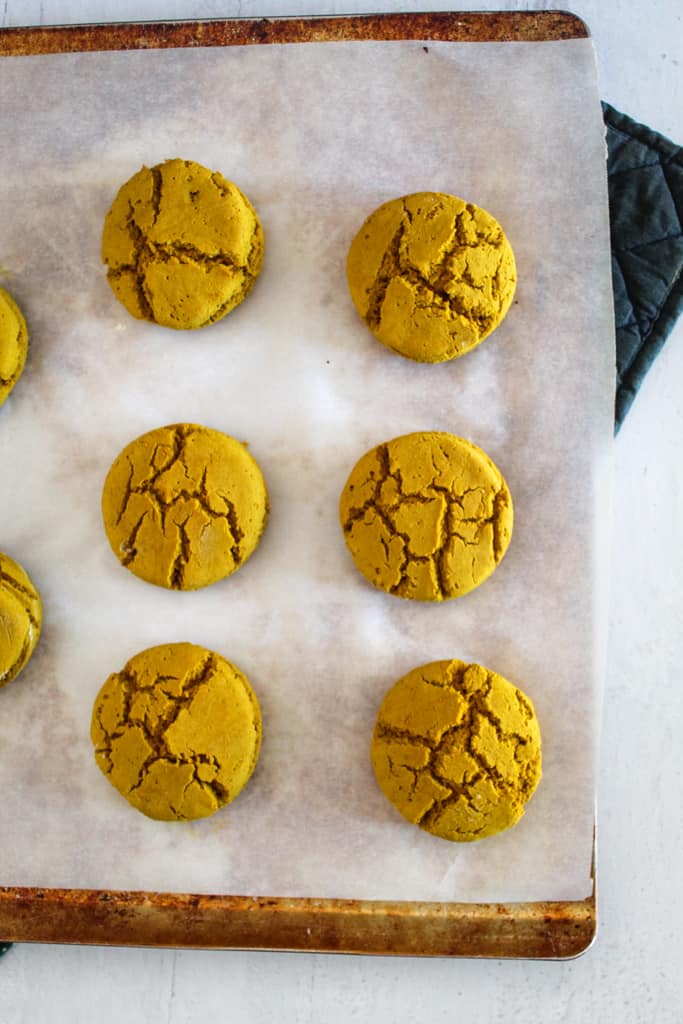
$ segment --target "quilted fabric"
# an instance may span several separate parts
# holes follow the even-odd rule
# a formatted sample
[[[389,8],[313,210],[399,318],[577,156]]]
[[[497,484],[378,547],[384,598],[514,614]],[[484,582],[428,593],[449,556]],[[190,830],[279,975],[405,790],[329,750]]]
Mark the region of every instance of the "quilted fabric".
[[[615,411],[615,430],[619,429],[647,372],[661,349],[683,306],[683,149],[603,102],[608,152],[608,176],[617,357],[617,381]]]

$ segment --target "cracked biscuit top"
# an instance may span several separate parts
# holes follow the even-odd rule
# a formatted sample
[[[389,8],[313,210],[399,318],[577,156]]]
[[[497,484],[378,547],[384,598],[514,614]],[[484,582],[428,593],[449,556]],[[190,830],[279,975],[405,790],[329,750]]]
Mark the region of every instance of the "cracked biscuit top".
[[[373,585],[403,598],[438,601],[461,596],[474,589],[492,573],[507,550],[514,524],[511,495],[498,468],[482,450],[470,442],[447,433],[427,432],[401,436],[374,448],[361,457],[348,478],[340,498],[340,519],[346,542],[358,568]]]
[[[369,216],[351,244],[347,261],[347,276],[351,297],[360,315],[377,339],[395,352],[419,362],[436,363],[456,358],[478,345],[502,322],[512,301],[516,285],[516,268],[512,249],[500,225],[488,212],[455,196],[433,192],[422,192],[387,201]]]
[[[94,703],[91,730],[96,762],[109,781],[132,805],[147,816],[159,820],[188,820],[210,816],[236,797],[250,779],[258,758],[262,733],[259,703],[243,673],[219,654],[189,643],[174,643],[150,648],[135,655],[120,672],[112,674],[104,683]]]
[[[24,368],[28,345],[28,332],[25,320],[18,306],[6,291],[0,287],[0,407],[4,403],[17,382]]]
[[[479,665],[453,661],[438,661],[413,669],[387,692],[379,710],[371,747],[372,766],[383,794],[408,821],[439,837],[452,841],[467,842],[491,836],[518,822],[541,777],[541,742],[538,722],[530,699],[503,677]]]
[[[142,580],[171,589],[193,590],[215,583],[239,569],[255,550],[266,525],[268,510],[268,494],[260,468],[243,444],[221,432],[192,424],[178,424],[156,429],[132,441],[115,460],[105,480],[102,498],[103,523],[112,548],[122,564]]]
[[[219,174],[191,161],[172,159],[151,168],[143,167],[119,191],[105,219],[102,241],[102,259],[108,267],[107,277],[114,294],[134,317],[177,329],[196,329],[217,321],[242,302],[251,289],[261,269],[264,250],[263,230],[253,206],[237,186]]]
[[[16,677],[28,662],[38,642],[42,624],[42,607],[40,597],[26,571],[17,563],[4,553],[0,552],[0,687],[4,686]]]

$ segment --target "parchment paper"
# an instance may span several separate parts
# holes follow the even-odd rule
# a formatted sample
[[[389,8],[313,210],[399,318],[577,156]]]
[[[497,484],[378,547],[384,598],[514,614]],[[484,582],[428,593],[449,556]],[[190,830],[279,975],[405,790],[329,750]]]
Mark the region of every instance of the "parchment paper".
[[[527,44],[337,43],[2,59],[0,65],[2,144],[0,148],[0,263],[29,323],[32,344],[25,375],[0,413],[0,547],[26,566],[44,597],[44,637],[28,669],[0,695],[0,883],[303,896],[456,900],[572,899],[588,895],[594,809],[596,737],[604,652],[606,543],[614,365],[603,134],[590,41]],[[535,701],[544,740],[544,778],[520,825],[497,837],[461,847],[432,837],[404,822],[376,788],[367,756],[376,710],[387,687],[414,665],[449,656],[481,662],[518,684]],[[134,811],[98,772],[88,729],[93,699],[106,676],[147,645],[183,639],[206,645],[237,663],[251,679],[264,713],[264,745],[256,774],[235,803],[210,819],[192,824],[155,823]],[[482,445],[506,475],[517,510],[511,549],[493,577],[470,596],[438,606],[401,601],[369,587],[351,563],[337,520],[337,499],[351,466],[366,449],[403,432],[448,430]],[[393,355],[376,342],[355,314],[345,285],[347,246],[366,215],[387,198],[423,189],[452,192],[485,207],[501,221],[516,252],[520,286],[506,322],[479,349],[448,365],[422,366]],[[259,550],[236,576],[198,593],[170,593],[143,583],[121,568],[108,547],[100,519],[100,492],[107,469],[124,444],[143,431],[178,420],[204,423],[248,442],[271,489],[272,518]],[[174,155],[199,161],[238,183],[262,216],[267,242],[265,269],[248,301],[218,324],[199,332],[177,333],[134,321],[111,296],[99,259],[101,224],[117,188],[137,169]]]

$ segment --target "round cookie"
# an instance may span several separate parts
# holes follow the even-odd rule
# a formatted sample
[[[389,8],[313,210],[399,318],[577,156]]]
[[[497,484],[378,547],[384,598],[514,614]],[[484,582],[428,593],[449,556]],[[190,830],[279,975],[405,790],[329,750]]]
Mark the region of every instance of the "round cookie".
[[[4,403],[17,382],[23,370],[26,360],[28,344],[28,332],[25,320],[18,306],[6,291],[0,287],[0,407]]]
[[[114,294],[133,316],[175,329],[197,329],[219,320],[244,300],[254,284],[263,263],[264,237],[259,219],[249,200],[232,182],[192,161],[172,159],[151,168],[144,167],[120,188],[106,217],[102,237],[102,259],[108,267],[107,277]]]
[[[511,537],[513,521],[512,500],[503,476],[489,457],[473,443],[444,432],[424,432],[401,436],[374,448],[361,457],[350,474],[340,498],[340,519],[345,539],[357,567],[372,584],[392,594],[405,598],[439,601],[462,596],[481,584],[494,570],[506,552]]]
[[[112,674],[103,685],[94,703],[91,727],[96,762],[110,782],[139,812],[158,820],[189,820],[210,816],[240,793],[253,773],[259,754],[262,732],[260,707],[247,679],[241,671],[217,653],[189,643],[172,643],[147,649],[132,657],[120,672]]]
[[[8,556],[0,551],[0,687],[4,686],[16,677],[28,662],[38,642],[42,624],[42,607],[40,597],[30,578],[23,568]]]
[[[169,589],[193,590],[215,583],[239,569],[255,550],[266,525],[269,507],[268,494],[261,470],[243,444],[221,432],[193,424],[179,424],[158,428],[137,438],[125,447],[111,466],[103,487],[102,510],[104,525],[112,550],[126,568],[143,580]]]
[[[375,775],[384,795],[408,821],[435,835],[451,841],[466,842],[491,836],[517,823],[541,778],[541,737],[535,711],[529,698],[503,677],[479,665],[453,661],[437,661],[411,670],[386,693],[379,710],[371,746],[371,760]]]
[[[483,341],[503,320],[513,299],[516,285],[516,269],[513,251],[500,225],[488,212],[457,197],[437,192],[422,192],[387,201],[368,217],[350,245],[347,262],[347,282],[357,311],[378,340],[397,353],[420,362],[437,363],[459,357]]]

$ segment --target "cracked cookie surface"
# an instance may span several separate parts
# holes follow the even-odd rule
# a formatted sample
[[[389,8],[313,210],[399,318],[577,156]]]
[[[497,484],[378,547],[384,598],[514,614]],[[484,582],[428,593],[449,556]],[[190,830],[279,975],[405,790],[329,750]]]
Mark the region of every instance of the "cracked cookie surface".
[[[340,497],[340,520],[346,542],[358,569],[374,585],[396,596],[413,599],[439,601],[464,595],[482,583],[492,573],[506,552],[512,532],[513,510],[511,497],[503,476],[489,457],[473,443],[442,431],[407,434],[380,445],[363,455],[351,472]]]
[[[28,662],[38,642],[42,625],[42,607],[39,594],[25,570],[6,554],[0,552],[0,688],[17,677]]]
[[[189,820],[210,816],[237,796],[252,775],[259,755],[262,731],[260,707],[245,674],[219,654],[189,643],[174,643],[149,648],[132,657],[121,671],[113,674],[104,683],[94,703],[91,732],[97,764],[114,787],[138,810],[156,820]]]
[[[261,270],[264,251],[263,228],[251,203],[235,184],[195,162],[173,158],[151,168],[143,167],[120,189],[105,219],[102,240],[102,260],[108,267],[107,278],[115,295],[133,316],[175,329],[197,329],[219,320],[244,300]]]
[[[420,362],[437,363],[459,357],[482,342],[503,320],[515,295],[516,269],[513,251],[499,223],[488,212],[457,197],[437,192],[422,192],[387,201],[368,217],[350,245],[347,263],[347,278],[351,296],[358,312],[377,339],[397,353]]]
[[[28,330],[23,314],[13,299],[4,289],[0,288],[0,407],[4,403],[16,384],[24,368],[28,346]]]
[[[441,838],[459,842],[474,841],[500,832],[518,822],[541,777],[541,736],[533,705],[527,696],[501,676],[481,666],[454,660],[433,662],[413,669],[388,691],[380,707],[371,745],[372,767],[383,794],[408,821]]]
[[[103,487],[102,510],[104,525],[111,547],[123,566],[143,580],[169,589],[193,590],[215,583],[239,569],[255,550],[266,525],[269,506],[267,489],[259,466],[243,444],[221,432],[193,424],[179,424],[158,428],[135,439],[122,451],[111,466]]]

